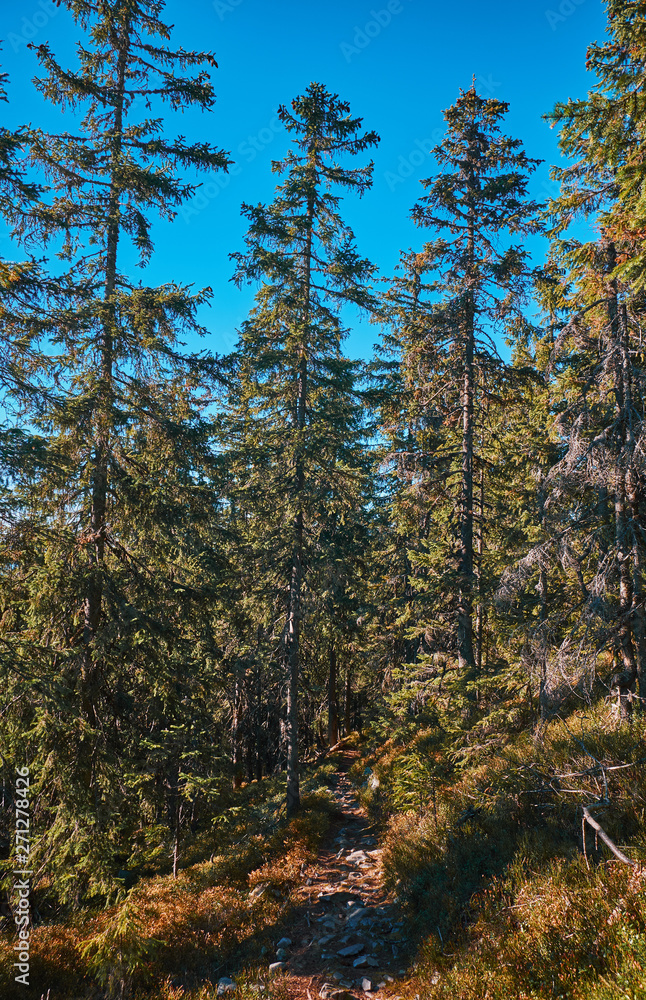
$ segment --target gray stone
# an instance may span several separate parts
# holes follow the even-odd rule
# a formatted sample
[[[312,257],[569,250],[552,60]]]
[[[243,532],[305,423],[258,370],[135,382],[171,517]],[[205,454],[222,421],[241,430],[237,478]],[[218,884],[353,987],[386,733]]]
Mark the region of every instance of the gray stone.
[[[361,981],[361,987],[364,992],[371,992],[373,989],[373,984],[371,978],[364,977]]]
[[[358,957],[358,958],[354,960],[353,965],[356,969],[364,966],[368,964],[366,955],[363,955]]]
[[[378,967],[380,963],[379,962],[377,958],[371,955],[367,956],[366,960],[367,964],[371,967]]]
[[[278,948],[276,951],[276,957],[278,961],[286,961],[288,958],[288,951],[283,948]]]
[[[360,850],[351,852],[347,855],[346,860],[354,864],[357,864],[361,862],[368,862],[368,858],[364,852]]]
[[[234,981],[227,977],[223,977],[219,979],[217,987],[217,995],[222,996],[230,992],[235,992],[236,988],[236,985]]]
[[[364,949],[364,943],[359,943],[357,944],[349,945],[338,951],[338,955],[342,957],[349,957],[360,954]]]
[[[292,944],[292,940],[286,937],[282,937],[278,942],[276,946],[278,950],[279,949],[284,949],[289,948]]]
[[[286,967],[286,963],[282,961],[278,961],[269,965],[269,972],[276,972],[283,971]]]

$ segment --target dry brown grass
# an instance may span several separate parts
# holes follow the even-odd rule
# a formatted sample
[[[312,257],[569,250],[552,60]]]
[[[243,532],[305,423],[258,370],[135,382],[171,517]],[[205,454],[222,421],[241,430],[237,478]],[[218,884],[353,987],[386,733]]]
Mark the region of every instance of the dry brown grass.
[[[301,870],[315,854],[328,826],[333,804],[322,791],[304,797],[302,812],[287,824],[277,825],[267,838],[253,832],[258,814],[258,798],[273,789],[269,782],[266,789],[257,787],[245,797],[256,813],[247,817],[249,831],[243,842],[218,836],[219,856],[181,871],[177,879],[165,875],[142,880],[124,899],[105,910],[84,913],[73,919],[36,928],[31,939],[31,994],[38,997],[51,989],[56,1000],[82,1000],[120,994],[168,1000],[204,1000],[213,996],[218,977],[236,972],[243,997],[258,997],[250,988],[264,962],[261,954],[290,909],[290,891],[301,882]],[[24,1000],[25,987],[13,981],[11,936],[0,937],[0,995],[3,1000]],[[250,899],[249,890],[263,884],[268,891]],[[271,1000],[281,1000],[281,985],[273,984]],[[245,830],[245,816],[242,809],[236,831]]]

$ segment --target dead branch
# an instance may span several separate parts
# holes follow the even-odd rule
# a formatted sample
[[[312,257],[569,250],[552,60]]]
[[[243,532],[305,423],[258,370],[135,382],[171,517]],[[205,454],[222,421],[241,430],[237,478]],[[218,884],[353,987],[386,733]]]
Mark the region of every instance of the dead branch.
[[[586,822],[596,831],[603,841],[617,858],[623,862],[637,868],[637,864],[626,856],[614,843],[595,819],[591,815],[587,807],[583,805],[583,815]]]

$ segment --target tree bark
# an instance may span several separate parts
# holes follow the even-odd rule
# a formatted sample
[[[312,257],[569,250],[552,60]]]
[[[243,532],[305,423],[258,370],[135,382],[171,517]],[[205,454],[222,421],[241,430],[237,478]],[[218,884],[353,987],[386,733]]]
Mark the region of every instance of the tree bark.
[[[462,423],[462,455],[459,530],[457,638],[459,670],[467,687],[467,696],[472,712],[475,707],[475,677],[476,669],[474,656],[472,619],[473,615],[473,484],[475,372],[474,368],[475,330],[474,264],[475,248],[475,223],[473,206],[470,204],[468,218],[468,260],[466,280],[466,301],[465,305],[462,384],[461,395]],[[472,175],[469,181],[471,189],[476,184]]]
[[[351,731],[352,725],[352,679],[349,665],[346,669],[345,688],[344,711],[344,735],[347,736]]]
[[[482,667],[484,626],[485,614],[483,599],[482,572],[482,564],[484,548],[484,500],[485,478],[483,466],[480,472],[480,477],[478,495],[478,515],[476,548],[477,552],[477,560],[474,566],[478,597],[476,611],[475,634],[475,676],[476,682],[481,674]]]
[[[128,35],[121,35],[117,64],[111,158],[111,179],[106,230],[106,251],[104,293],[104,311],[98,343],[99,403],[96,414],[96,438],[93,463],[89,537],[93,545],[83,610],[83,655],[81,677],[81,696],[85,716],[94,725],[97,720],[96,692],[97,674],[95,642],[99,630],[102,611],[110,444],[111,411],[113,392],[113,344],[115,321],[115,295],[117,275],[117,254],[120,231],[120,203],[121,183],[118,177],[118,169],[121,157],[126,68],[129,40]]]
[[[308,348],[310,313],[312,247],[314,215],[314,193],[308,196],[307,213],[308,225],[303,260],[303,303],[301,341],[299,352],[295,414],[298,439],[295,460],[295,485],[296,511],[293,528],[293,546],[290,581],[288,622],[286,632],[287,696],[286,720],[287,764],[286,810],[289,817],[300,808],[298,737],[298,714],[300,659],[300,629],[303,577],[304,522],[303,505],[303,494],[305,483],[303,440],[306,425],[308,374]]]
[[[329,746],[333,746],[339,741],[339,726],[337,688],[337,664],[336,651],[334,647],[334,643],[330,641],[329,656],[328,699],[328,742]]]
[[[630,378],[630,365],[626,342],[628,335],[625,310],[620,310],[617,279],[609,278],[608,315],[610,330],[610,348],[615,359],[614,368],[616,411],[618,430],[615,446],[614,479],[615,539],[618,572],[619,622],[618,637],[622,669],[613,679],[613,687],[617,693],[618,705],[621,718],[626,719],[630,717],[632,706],[632,691],[637,675],[637,669],[632,634],[633,590],[631,548],[627,504],[627,463],[629,447],[629,428],[632,408]],[[606,272],[611,275],[616,263],[616,252],[613,242],[606,243]]]

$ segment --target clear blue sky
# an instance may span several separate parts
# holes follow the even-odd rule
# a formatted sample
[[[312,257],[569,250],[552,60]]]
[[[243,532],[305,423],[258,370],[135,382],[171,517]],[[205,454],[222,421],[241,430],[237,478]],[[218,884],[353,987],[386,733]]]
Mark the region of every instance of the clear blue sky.
[[[278,0],[168,0],[163,18],[175,26],[173,45],[214,50],[219,66],[214,78],[218,101],[212,114],[191,113],[170,122],[169,132],[183,133],[190,139],[206,139],[229,151],[237,164],[230,175],[203,177],[203,192],[174,223],[155,226],[156,254],[143,280],[152,284],[172,280],[214,288],[213,304],[201,316],[211,335],[201,346],[225,353],[234,345],[236,326],[245,318],[254,290],[239,290],[229,281],[232,271],[228,253],[241,249],[246,223],[240,216],[240,202],[270,201],[276,180],[270,171],[270,160],[282,157],[288,143],[274,113],[315,79],[339,94],[382,140],[375,156],[374,187],[361,201],[348,198],[342,213],[354,227],[360,252],[378,265],[382,274],[392,273],[401,249],[420,245],[424,237],[407,218],[421,191],[419,180],[435,172],[429,150],[443,132],[442,112],[476,76],[479,92],[511,103],[507,132],[523,140],[528,154],[547,161],[534,178],[533,195],[540,201],[555,190],[548,177],[548,165],[559,161],[556,136],[541,119],[557,100],[583,96],[594,82],[585,69],[586,45],[605,36],[605,9],[600,0],[464,0],[455,2],[414,0]],[[9,106],[3,108],[7,125],[29,122],[47,129],[61,127],[59,118],[29,82],[38,71],[35,56],[25,43],[48,41],[63,64],[73,62],[77,32],[67,12],[44,0],[2,1],[3,69],[10,73]],[[378,331],[370,324],[354,322],[346,349],[353,356],[369,356]],[[6,236],[0,244],[3,256],[14,256]],[[541,244],[532,247],[540,258]]]

